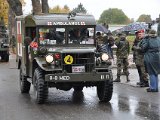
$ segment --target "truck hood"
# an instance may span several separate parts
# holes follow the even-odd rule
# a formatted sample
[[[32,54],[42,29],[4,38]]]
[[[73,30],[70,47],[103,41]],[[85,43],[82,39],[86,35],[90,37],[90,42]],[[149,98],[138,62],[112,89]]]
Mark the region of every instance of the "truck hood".
[[[53,48],[49,47],[48,50],[48,52],[53,52],[66,53],[92,53],[96,51],[96,48],[94,47],[71,47],[63,48],[65,47],[61,48],[63,47]]]

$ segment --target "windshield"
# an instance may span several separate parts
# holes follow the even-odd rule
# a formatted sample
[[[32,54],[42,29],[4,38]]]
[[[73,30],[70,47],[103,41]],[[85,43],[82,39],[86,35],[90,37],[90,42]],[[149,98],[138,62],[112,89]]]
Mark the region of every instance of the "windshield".
[[[52,45],[61,44],[65,44],[65,38],[64,40],[65,36],[64,38],[65,34],[65,28],[40,28],[39,31],[39,38],[40,44],[47,45],[45,44]]]
[[[73,26],[75,27],[63,28],[54,28],[56,27],[48,28],[39,28],[39,40],[41,45],[54,45],[61,44],[59,45],[68,44],[94,44],[94,28],[88,27],[87,26],[77,27]]]
[[[80,27],[78,28],[70,28],[69,30],[68,39],[69,37],[68,44],[94,44],[94,28],[82,27],[83,28]]]

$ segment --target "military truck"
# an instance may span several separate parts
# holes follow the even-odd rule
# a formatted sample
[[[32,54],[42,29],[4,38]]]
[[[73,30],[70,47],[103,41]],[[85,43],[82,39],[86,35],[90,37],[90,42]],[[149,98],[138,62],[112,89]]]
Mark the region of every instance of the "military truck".
[[[4,61],[8,62],[9,60],[9,42],[8,35],[6,31],[6,28],[4,24],[3,19],[1,19],[0,22],[0,52],[1,60]]]
[[[113,87],[113,80],[111,68],[111,62],[108,53],[99,51],[98,52],[95,37],[95,31],[96,23],[95,18],[91,15],[86,15],[71,13],[67,14],[47,14],[23,16],[19,16],[16,18],[17,32],[16,38],[17,38],[17,66],[20,72],[19,76],[21,93],[29,93],[31,84],[33,85],[36,101],[38,104],[42,104],[47,100],[48,92],[50,87],[54,87],[58,89],[67,91],[73,88],[75,92],[78,91],[82,91],[84,87],[97,87],[97,94],[100,101],[106,102],[110,101],[112,97]]]

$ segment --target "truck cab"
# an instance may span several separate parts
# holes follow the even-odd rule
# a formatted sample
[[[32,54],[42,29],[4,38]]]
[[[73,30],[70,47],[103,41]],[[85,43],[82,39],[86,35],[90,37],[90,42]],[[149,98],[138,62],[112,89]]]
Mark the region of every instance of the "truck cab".
[[[86,15],[80,14],[70,13],[68,14],[47,14],[23,16],[18,16],[16,19],[17,36],[16,34],[17,42],[17,63],[20,74],[19,78],[20,82],[21,93],[29,93],[31,84],[33,85],[35,93],[37,103],[44,103],[47,98],[49,92],[48,88],[53,87],[58,89],[67,91],[72,88],[76,91],[82,91],[84,87],[97,87],[97,94],[100,101],[106,102],[110,101],[112,97],[113,87],[113,78],[111,68],[111,62],[109,58],[109,54],[107,52],[97,51],[97,43],[95,37],[95,31],[96,23],[95,18],[91,15]]]

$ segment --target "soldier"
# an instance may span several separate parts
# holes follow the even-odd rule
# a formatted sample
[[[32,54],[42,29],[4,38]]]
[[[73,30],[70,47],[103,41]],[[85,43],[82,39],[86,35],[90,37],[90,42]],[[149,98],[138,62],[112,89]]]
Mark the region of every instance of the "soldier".
[[[158,74],[160,74],[160,39],[158,36],[157,38],[156,31],[154,30],[150,30],[149,33],[148,37],[146,37],[142,40],[141,47],[144,52],[144,60],[147,70],[148,73],[150,78],[150,82],[149,82],[150,84],[148,90],[147,88],[147,92],[158,92]]]
[[[113,46],[115,41],[114,42],[114,38],[111,32],[109,32],[106,34],[108,35],[103,37],[103,41],[106,46],[106,48],[111,58],[114,59],[112,47]]]
[[[15,36],[13,34],[10,40],[10,45],[12,49],[12,53],[15,54],[16,41]]]
[[[117,57],[117,78],[113,81],[116,82],[120,82],[121,71],[123,67],[124,71],[124,72],[126,76],[127,82],[131,80],[129,80],[129,76],[128,65],[129,65],[128,60],[129,50],[130,52],[129,48],[130,50],[129,45],[129,43],[126,38],[126,37],[123,33],[119,33],[119,37],[116,39],[115,44],[117,47],[116,55]]]
[[[136,83],[138,84],[136,85],[139,85],[141,87],[146,87],[150,86],[148,84],[148,76],[145,69],[144,62],[144,54],[140,48],[140,43],[142,42],[140,42],[143,38],[144,30],[140,30],[135,33],[136,34],[136,38],[135,39],[132,47],[133,53],[133,61],[135,62],[138,72],[140,81]]]
[[[96,37],[97,41],[98,45],[97,44],[97,49],[101,51],[109,53],[108,54],[110,59],[113,59],[113,52],[111,47],[114,45],[114,39],[112,35],[112,33],[108,33],[107,35],[101,36],[101,33],[99,32],[97,32],[97,39]]]
[[[97,32],[96,35],[96,42],[99,44],[97,45],[103,44],[103,37],[100,32]]]

